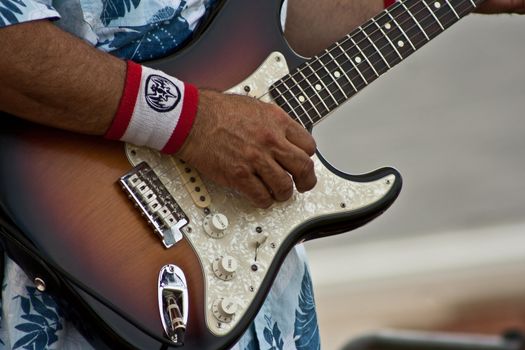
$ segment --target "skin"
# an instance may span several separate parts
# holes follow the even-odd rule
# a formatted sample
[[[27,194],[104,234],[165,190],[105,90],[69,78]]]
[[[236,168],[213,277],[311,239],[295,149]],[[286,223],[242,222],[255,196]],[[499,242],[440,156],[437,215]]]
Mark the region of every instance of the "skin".
[[[0,29],[0,45],[2,52],[0,63],[0,110],[34,122],[79,133],[103,135],[108,128],[116,112],[124,84],[126,67],[125,62],[95,49],[44,20],[20,24]],[[201,89],[197,116],[191,133],[177,156],[187,161],[207,177],[221,185],[230,187],[244,195],[257,207],[266,208],[274,202],[287,200],[292,195],[294,183],[298,191],[308,191],[315,186],[316,180],[311,157],[315,150],[315,141],[300,125],[292,121],[280,108],[245,97],[228,95]],[[382,0],[324,0],[321,12],[318,3],[310,0],[290,0],[286,34],[287,39],[298,52],[306,56],[312,55],[382,9]],[[479,11],[486,13],[507,12],[525,13],[525,0],[488,0]]]

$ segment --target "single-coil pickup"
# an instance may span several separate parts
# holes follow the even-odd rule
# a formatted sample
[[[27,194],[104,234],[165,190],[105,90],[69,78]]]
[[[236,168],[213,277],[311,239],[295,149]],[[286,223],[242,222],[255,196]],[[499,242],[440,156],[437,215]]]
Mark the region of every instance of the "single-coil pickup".
[[[211,199],[207,189],[204,183],[196,170],[189,166],[182,160],[174,158],[174,162],[181,178],[195,205],[200,208],[204,208],[209,207],[211,203]]]
[[[168,248],[183,238],[181,228],[188,224],[188,218],[165,187],[152,168],[147,163],[142,162],[127,174],[120,178],[119,182],[124,190],[137,208],[141,211],[142,216],[146,218],[155,231],[161,238],[164,246]]]

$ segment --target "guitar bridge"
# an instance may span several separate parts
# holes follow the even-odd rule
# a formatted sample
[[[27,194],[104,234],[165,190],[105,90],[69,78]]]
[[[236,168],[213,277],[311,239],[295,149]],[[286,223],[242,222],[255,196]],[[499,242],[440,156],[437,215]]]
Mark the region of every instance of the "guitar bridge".
[[[141,214],[153,228],[155,232],[161,238],[163,245],[168,249],[183,238],[181,229],[188,224],[189,220],[186,215],[165,187],[152,168],[145,162],[141,162],[131,171],[120,178],[119,182],[122,187]]]

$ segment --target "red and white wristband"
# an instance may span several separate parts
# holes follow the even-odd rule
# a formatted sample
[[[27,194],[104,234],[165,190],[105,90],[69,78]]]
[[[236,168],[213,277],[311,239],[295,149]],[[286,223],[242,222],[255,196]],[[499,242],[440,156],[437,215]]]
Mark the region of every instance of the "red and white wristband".
[[[146,146],[168,154],[176,153],[183,144],[189,134],[197,112],[198,98],[198,91],[195,86],[181,81],[162,72],[128,61],[127,66],[127,72],[124,90],[115,116],[110,127],[107,131],[105,137],[112,140],[119,140],[141,146]]]

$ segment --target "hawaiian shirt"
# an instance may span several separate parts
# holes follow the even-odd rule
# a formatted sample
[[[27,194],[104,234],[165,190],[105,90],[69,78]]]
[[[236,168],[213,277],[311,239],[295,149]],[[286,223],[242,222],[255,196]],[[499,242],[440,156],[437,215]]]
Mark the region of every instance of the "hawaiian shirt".
[[[81,38],[99,49],[125,59],[140,61],[162,57],[176,50],[187,41],[217,0],[0,0],[0,27],[33,20],[50,19],[59,27]],[[233,348],[237,350],[251,350],[262,349],[281,350],[286,349],[315,350],[320,348],[319,332],[310,276],[303,246],[298,246],[289,253],[262,308],[246,333]],[[40,293],[17,265],[6,256],[4,279],[2,286],[2,305],[0,327],[0,348],[11,349],[91,349],[90,345],[64,317],[62,312],[53,298],[45,293]]]

